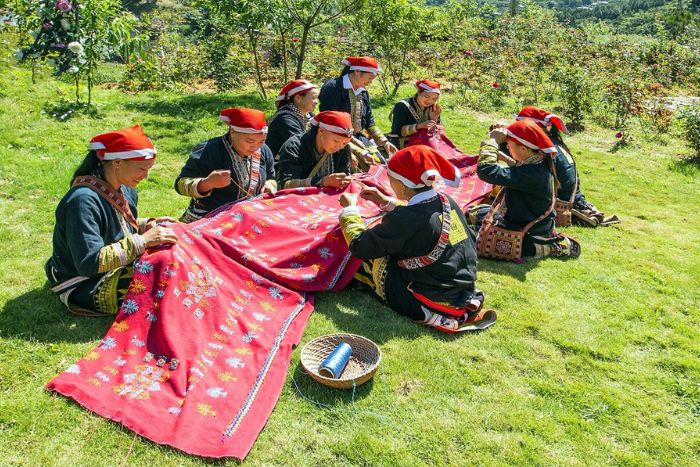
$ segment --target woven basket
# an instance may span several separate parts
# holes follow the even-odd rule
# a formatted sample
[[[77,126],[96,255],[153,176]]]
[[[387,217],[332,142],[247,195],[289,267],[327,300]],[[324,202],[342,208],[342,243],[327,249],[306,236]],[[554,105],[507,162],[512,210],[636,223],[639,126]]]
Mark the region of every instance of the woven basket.
[[[352,334],[341,333],[330,335],[320,336],[307,343],[301,350],[301,361],[302,365],[309,375],[317,381],[332,388],[352,388],[354,383],[357,387],[373,377],[381,361],[381,351],[375,343],[364,337]],[[352,348],[352,353],[347,365],[338,379],[327,378],[318,373],[319,366],[341,341],[349,344]]]

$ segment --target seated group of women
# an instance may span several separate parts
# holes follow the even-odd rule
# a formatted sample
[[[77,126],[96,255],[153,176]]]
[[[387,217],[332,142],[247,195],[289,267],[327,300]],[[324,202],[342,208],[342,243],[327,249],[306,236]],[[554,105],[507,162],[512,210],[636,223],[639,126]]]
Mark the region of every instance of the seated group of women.
[[[365,260],[355,278],[371,287],[391,308],[415,321],[451,333],[487,326],[495,322],[495,313],[483,308],[484,295],[475,288],[478,239],[465,214],[453,199],[432,187],[441,178],[446,185],[459,186],[460,171],[428,145],[404,146],[408,138],[420,131],[430,131],[440,124],[440,84],[426,79],[416,82],[417,94],[396,104],[392,112],[392,131],[387,138],[375,124],[366,87],[380,71],[375,59],[367,57],[347,57],[342,75],[325,83],[319,93],[314,85],[301,79],[288,83],[277,98],[277,112],[266,122],[263,111],[232,107],[220,111],[220,119],[229,126],[226,133],[195,146],[174,184],[177,193],[192,198],[180,222],[192,223],[227,203],[284,188],[315,186],[343,189],[351,182],[350,173],[385,161],[395,199],[365,185],[359,194],[386,212],[380,223],[368,229],[359,215],[356,196],[346,193],[341,196],[340,225],[352,254]],[[136,185],[146,177],[155,160],[156,149],[139,126],[93,136],[86,159],[75,172],[70,189],[57,206],[52,255],[45,267],[51,288],[71,311],[81,314],[116,314],[129,284],[133,263],[147,248],[178,242],[168,224],[176,221],[170,217],[138,218]],[[562,131],[561,120],[536,108],[525,108],[516,123],[491,130],[491,139],[482,143],[477,173],[484,180],[501,186],[505,209],[494,214],[488,206],[473,212],[477,231],[486,224],[519,231],[536,219],[523,240],[522,256],[577,256],[581,247],[572,239],[555,232],[553,199],[572,197],[572,191],[561,191],[571,178],[578,179],[571,155],[553,126]],[[594,211],[574,184],[574,203]],[[313,115],[317,97],[320,101],[320,113]]]

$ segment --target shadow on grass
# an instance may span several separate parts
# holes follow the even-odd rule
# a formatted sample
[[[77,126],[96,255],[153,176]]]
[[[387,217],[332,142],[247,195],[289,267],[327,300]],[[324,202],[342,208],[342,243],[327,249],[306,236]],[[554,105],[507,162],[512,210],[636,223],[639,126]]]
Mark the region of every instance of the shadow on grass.
[[[529,258],[525,259],[521,265],[511,261],[502,261],[479,258],[477,270],[480,272],[484,271],[498,275],[508,275],[522,282],[526,281],[527,273],[535,267],[536,267],[540,260]]]
[[[131,100],[124,103],[124,108],[149,114],[182,119],[183,124],[190,124],[196,120],[208,118],[217,119],[220,111],[224,108],[231,107],[246,107],[260,109],[267,109],[271,104],[254,94],[245,94],[234,96],[223,94],[192,94],[164,99],[158,99],[155,95],[144,99]]]
[[[174,149],[176,154],[189,154],[194,145],[188,136],[197,129],[200,121],[218,121],[219,112],[223,109],[229,107],[246,107],[260,109],[266,109],[271,104],[254,94],[248,94],[233,96],[218,94],[193,94],[191,95],[163,98],[158,95],[148,96],[143,99],[127,100],[123,108],[141,113],[140,124],[146,128],[152,128],[155,136],[161,132],[166,133],[181,143]],[[225,127],[223,123],[209,138],[219,136],[225,132]]]
[[[682,158],[674,160],[669,164],[669,170],[679,173],[686,176],[698,176],[700,173],[700,156],[687,156]]]
[[[114,320],[110,317],[91,318],[71,315],[48,288],[41,287],[25,293],[8,301],[0,313],[0,332],[3,336],[41,342],[62,342],[77,343],[90,342],[102,338]]]
[[[426,336],[443,341],[464,340],[468,339],[469,333],[457,334],[446,334],[429,327],[416,324],[406,317],[400,315],[384,304],[367,288],[361,286],[357,288],[347,289],[340,293],[326,293],[315,295],[315,312],[323,315],[334,322],[339,331],[360,335],[369,339],[378,344],[382,344],[396,339],[411,340]]]
[[[381,376],[381,367],[371,380],[355,388],[354,395],[352,388],[348,389],[338,389],[328,387],[314,380],[311,376],[307,374],[300,362],[296,366],[292,375],[291,388],[294,395],[302,398],[313,404],[322,408],[333,408],[352,404],[370,395],[375,385],[375,379]]]

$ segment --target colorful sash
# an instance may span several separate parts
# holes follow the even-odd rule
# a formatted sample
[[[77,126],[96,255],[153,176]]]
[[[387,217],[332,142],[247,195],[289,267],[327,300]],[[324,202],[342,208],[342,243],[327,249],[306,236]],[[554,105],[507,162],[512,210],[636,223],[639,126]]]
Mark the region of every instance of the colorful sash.
[[[432,264],[440,258],[449,243],[449,236],[451,224],[451,208],[449,200],[446,195],[438,192],[438,196],[442,204],[442,209],[443,219],[441,232],[437,243],[433,249],[427,255],[409,258],[398,261],[398,265],[405,269],[417,269]],[[433,200],[431,199],[425,202]]]
[[[251,156],[251,161],[250,172],[248,178],[248,185],[247,189],[242,185],[245,185],[242,175],[244,175],[239,169],[238,165],[235,158],[240,156],[237,155],[229,143],[225,134],[222,138],[225,147],[232,163],[232,168],[241,184],[236,183],[239,189],[239,198],[244,192],[247,198],[256,194],[260,179],[260,161],[261,155],[260,150],[254,152]]]

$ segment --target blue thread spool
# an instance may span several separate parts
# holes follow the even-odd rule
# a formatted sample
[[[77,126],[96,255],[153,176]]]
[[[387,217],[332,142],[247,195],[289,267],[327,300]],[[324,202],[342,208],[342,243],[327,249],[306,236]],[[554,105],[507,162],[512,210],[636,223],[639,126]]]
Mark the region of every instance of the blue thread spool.
[[[319,375],[329,378],[338,379],[349,361],[352,351],[352,347],[348,344],[344,342],[340,342],[329,355],[321,364],[318,371]]]

